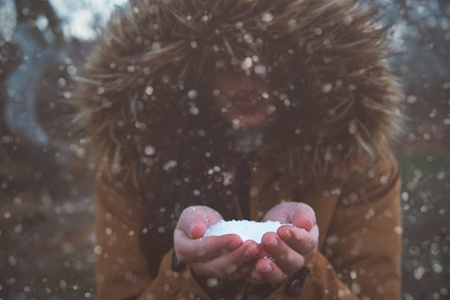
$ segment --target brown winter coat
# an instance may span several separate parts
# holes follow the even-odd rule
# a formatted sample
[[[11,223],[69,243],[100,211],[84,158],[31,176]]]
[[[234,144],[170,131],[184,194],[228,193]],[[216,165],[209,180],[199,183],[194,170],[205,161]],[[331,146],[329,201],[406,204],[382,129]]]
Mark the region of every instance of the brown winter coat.
[[[397,164],[390,153],[365,171],[342,175],[345,183],[331,183],[326,189],[319,191],[309,190],[300,200],[293,197],[292,184],[286,176],[276,177],[270,176],[276,173],[272,164],[267,161],[257,161],[252,176],[252,189],[251,204],[251,218],[259,221],[266,211],[283,201],[299,201],[309,204],[315,211],[320,234],[319,252],[305,264],[310,272],[307,276],[299,296],[295,297],[288,293],[287,281],[275,290],[267,299],[273,300],[278,299],[399,299],[400,281],[401,228],[399,195],[400,183],[400,173]],[[99,173],[96,185],[96,210],[98,249],[98,282],[97,299],[210,299],[207,292],[192,278],[189,268],[185,268],[178,272],[171,271],[172,257],[172,250],[163,258],[157,278],[150,277],[145,256],[140,248],[138,235],[141,230],[147,208],[136,200],[138,195],[118,193],[109,179],[108,173],[104,170]],[[236,299],[251,299],[248,295],[244,296],[245,285],[240,284],[235,291]],[[240,219],[239,210],[234,218]]]
[[[165,157],[164,134],[172,126],[180,133],[165,140],[190,137],[201,142],[202,137],[220,136],[214,131],[220,116],[208,114],[208,95],[202,88],[208,67],[232,64],[250,57],[254,66],[267,71],[268,78],[285,85],[277,95],[284,104],[270,137],[256,152],[251,180],[251,219],[260,220],[269,209],[283,201],[299,201],[307,203],[315,210],[320,234],[319,252],[305,264],[305,268],[272,291],[267,299],[399,299],[401,232],[399,201],[400,172],[387,143],[398,130],[398,102],[402,95],[386,62],[389,52],[385,29],[376,22],[376,12],[358,4],[356,0],[252,0],[143,0],[132,1],[116,12],[86,65],[80,72],[79,85],[74,94],[80,108],[80,124],[85,126],[94,149],[104,159],[96,183],[96,206],[98,269],[98,299],[196,299],[209,299],[210,290],[193,278],[189,268],[172,265],[173,251],[168,251],[160,263],[156,253],[147,250],[158,248],[158,240],[152,240],[152,248],[143,247],[142,239],[149,229],[149,216],[163,208],[160,204],[171,200],[156,195],[159,190],[158,179],[164,173],[171,154]],[[233,176],[237,164],[233,152],[224,148],[220,155],[209,152],[212,162],[202,156],[193,165],[206,172],[226,159],[225,168]],[[240,279],[229,291],[234,299],[252,299],[252,294],[261,287]],[[153,228],[164,235],[180,214],[179,208],[165,212],[169,225]],[[242,218],[236,195],[236,183],[231,179],[233,210],[230,218]],[[175,187],[178,195],[191,195],[182,182]],[[179,160],[175,169],[186,175],[191,171]],[[174,110],[180,112],[186,122],[176,125],[180,118],[172,118]],[[199,181],[203,187],[216,182],[211,178]],[[196,153],[204,154],[209,144],[204,142]],[[194,151],[191,146],[177,150]]]

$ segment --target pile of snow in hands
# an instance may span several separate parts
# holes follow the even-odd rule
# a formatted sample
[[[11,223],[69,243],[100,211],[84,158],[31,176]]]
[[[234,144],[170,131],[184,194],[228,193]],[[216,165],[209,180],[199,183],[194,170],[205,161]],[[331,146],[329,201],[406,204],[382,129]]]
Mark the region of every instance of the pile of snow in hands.
[[[204,236],[218,236],[228,234],[236,234],[240,236],[243,241],[249,240],[253,240],[258,243],[261,243],[261,239],[263,235],[267,232],[276,232],[279,227],[287,224],[282,224],[278,221],[274,222],[272,221],[260,222],[244,220],[238,221],[234,220],[230,221],[225,221],[223,220],[208,228]]]

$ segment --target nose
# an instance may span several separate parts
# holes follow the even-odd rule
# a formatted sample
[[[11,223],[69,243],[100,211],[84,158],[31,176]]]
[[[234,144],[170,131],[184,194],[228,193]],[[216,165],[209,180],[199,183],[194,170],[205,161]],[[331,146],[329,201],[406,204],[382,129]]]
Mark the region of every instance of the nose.
[[[246,91],[252,91],[254,87],[254,85],[251,77],[249,76],[243,76],[241,79],[241,90]]]

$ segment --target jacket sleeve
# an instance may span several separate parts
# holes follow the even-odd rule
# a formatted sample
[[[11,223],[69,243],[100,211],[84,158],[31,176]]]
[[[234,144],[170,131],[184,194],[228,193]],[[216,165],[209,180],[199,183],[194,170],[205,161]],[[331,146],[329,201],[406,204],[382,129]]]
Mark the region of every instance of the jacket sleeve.
[[[109,178],[109,173],[104,171],[105,168],[101,168],[97,176],[95,201],[96,231],[97,243],[95,250],[98,259],[97,264],[97,300],[112,300],[137,299],[141,300],[162,299],[182,299],[187,297],[208,299],[207,294],[192,277],[189,268],[185,268],[177,272],[171,271],[172,259],[172,250],[167,253],[162,260],[157,278],[152,278],[149,271],[146,257],[141,249],[139,239],[143,221],[148,210],[146,206],[133,191],[119,192]]]
[[[400,172],[394,157],[390,154],[383,159],[379,161],[370,169],[351,176],[337,204],[334,215],[325,242],[322,253],[319,252],[307,262],[305,267],[309,270],[301,287],[297,281],[297,289],[293,284],[299,278],[291,278],[275,291],[268,299],[313,299],[317,300],[334,299],[378,299],[400,299],[401,273],[401,215],[399,195],[400,191]],[[293,275],[299,277],[298,273]]]

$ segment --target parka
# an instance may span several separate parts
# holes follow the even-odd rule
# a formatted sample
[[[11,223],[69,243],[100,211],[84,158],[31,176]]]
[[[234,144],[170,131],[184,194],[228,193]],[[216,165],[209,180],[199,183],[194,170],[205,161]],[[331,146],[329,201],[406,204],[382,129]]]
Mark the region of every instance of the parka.
[[[114,13],[85,66],[79,70],[78,86],[74,94],[79,110],[79,122],[100,160],[95,186],[97,277],[97,299],[399,299],[401,279],[400,264],[401,258],[400,171],[388,143],[399,133],[399,103],[402,96],[399,86],[386,61],[390,54],[386,28],[379,24],[377,11],[353,0],[279,0],[275,1],[205,0],[143,0],[129,2]],[[253,152],[249,194],[250,219],[258,221],[276,204],[291,201],[306,203],[314,209],[320,233],[318,251],[301,269],[279,285],[258,284],[245,278],[231,283],[205,284],[189,267],[179,262],[173,250],[173,229],[182,210],[189,205],[203,204],[213,207],[227,219],[243,219],[243,213],[237,194],[236,171],[239,159],[224,131],[231,130],[208,110],[208,96],[202,88],[206,70],[212,66],[220,70],[224,66],[238,67],[248,63],[280,81],[284,88],[274,94],[285,104],[272,130],[266,132],[263,144]]]

